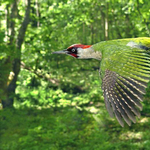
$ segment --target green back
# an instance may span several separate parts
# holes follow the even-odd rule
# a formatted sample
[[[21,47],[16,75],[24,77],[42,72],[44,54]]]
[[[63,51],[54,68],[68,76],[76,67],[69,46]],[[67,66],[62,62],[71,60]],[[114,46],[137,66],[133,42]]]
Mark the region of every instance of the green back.
[[[126,39],[122,39],[109,41],[100,42],[94,45],[93,46],[94,50],[97,51],[101,51],[102,55],[101,66],[101,74],[103,79],[105,72],[106,68],[107,69],[115,72],[123,76],[127,76],[129,75],[127,72],[131,71],[132,68],[137,67],[138,67],[135,62],[135,61],[139,61],[140,62],[138,57],[141,57],[143,57],[141,58],[147,57],[148,54],[145,53],[146,50],[136,47],[136,48],[128,46],[127,45],[128,43],[132,41],[132,42],[137,43],[137,45],[148,47],[150,48],[150,38],[146,37],[141,37],[143,38],[135,38],[129,39],[131,38]],[[140,56],[139,55],[139,51],[141,53],[143,53],[143,55],[140,54]],[[133,57],[133,56],[135,56],[134,60]],[[133,61],[134,64],[132,64]],[[137,69],[138,72],[138,68]],[[132,76],[131,74],[130,76]]]

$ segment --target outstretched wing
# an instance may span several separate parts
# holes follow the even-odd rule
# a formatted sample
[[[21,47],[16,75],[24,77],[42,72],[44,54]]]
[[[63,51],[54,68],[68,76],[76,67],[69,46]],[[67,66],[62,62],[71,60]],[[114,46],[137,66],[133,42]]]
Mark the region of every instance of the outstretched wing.
[[[142,106],[140,102],[141,102],[145,93],[145,88],[146,88],[150,78],[150,57],[149,52],[147,46],[146,48],[141,46],[134,45],[134,47],[131,46],[129,47],[130,51],[124,52],[122,56],[117,60],[118,59],[114,60],[117,62],[112,63],[112,59],[111,61],[107,60],[109,62],[102,62],[109,64],[107,68],[106,70],[105,68],[105,74],[103,78],[103,82],[102,86],[104,97],[106,107],[111,117],[115,116],[122,127],[124,126],[124,123],[123,118],[130,127],[131,123],[132,122],[136,123],[136,116],[140,118],[140,110],[142,110]],[[112,65],[117,64],[117,67]]]

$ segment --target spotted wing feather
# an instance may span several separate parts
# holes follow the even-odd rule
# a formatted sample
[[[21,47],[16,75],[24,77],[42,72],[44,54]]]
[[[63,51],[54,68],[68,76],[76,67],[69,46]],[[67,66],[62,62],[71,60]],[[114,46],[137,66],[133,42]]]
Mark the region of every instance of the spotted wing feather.
[[[141,100],[142,102],[143,92],[143,86],[142,88],[140,81],[137,90],[134,86],[138,84],[138,81],[134,79],[133,82],[131,78],[130,79],[126,79],[116,73],[109,70],[106,70],[104,79],[103,80],[102,88],[103,88],[105,104],[108,111],[111,117],[113,117],[114,114],[121,126],[124,126],[124,123],[122,119],[123,118],[129,126],[131,125],[131,121],[135,123],[136,121],[136,116],[139,117],[140,117],[140,110],[142,110],[142,106],[140,102]]]

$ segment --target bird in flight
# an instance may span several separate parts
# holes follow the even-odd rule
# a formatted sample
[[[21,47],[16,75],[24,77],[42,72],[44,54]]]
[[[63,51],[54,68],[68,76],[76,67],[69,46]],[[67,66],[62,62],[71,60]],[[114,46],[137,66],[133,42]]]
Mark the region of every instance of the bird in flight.
[[[102,89],[106,108],[111,118],[112,117],[116,117],[120,125],[124,128],[124,121],[130,126],[132,122],[136,124],[136,115],[139,119],[140,115],[140,111],[142,110],[142,106],[141,102],[143,101],[143,95],[145,94],[147,85],[150,79],[150,37],[141,37],[139,38],[134,38],[120,39],[107,41],[103,41],[93,45],[88,45],[76,44],[72,45],[65,50],[59,51],[54,52],[54,54],[66,54],[78,59],[97,59],[100,63],[100,74],[102,81]]]

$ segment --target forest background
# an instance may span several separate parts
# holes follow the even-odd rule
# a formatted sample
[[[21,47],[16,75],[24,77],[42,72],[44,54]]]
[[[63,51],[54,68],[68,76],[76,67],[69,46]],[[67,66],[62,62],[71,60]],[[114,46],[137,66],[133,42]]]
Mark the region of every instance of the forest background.
[[[52,52],[64,49],[73,44],[78,43],[86,44],[90,45],[101,41],[115,39],[141,37],[150,37],[150,0],[63,0],[1,0],[0,4],[0,103],[0,149],[3,150],[94,150],[119,150],[134,149],[149,150],[150,146],[150,82],[148,85],[147,92],[144,98],[143,107],[141,114],[141,118],[137,120],[137,124],[132,124],[131,128],[126,125],[123,129],[115,119],[110,118],[105,108],[101,87],[101,82],[98,71],[100,63],[96,60],[79,60],[63,55],[53,55]]]

